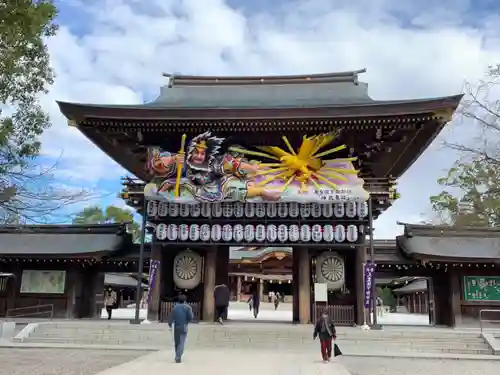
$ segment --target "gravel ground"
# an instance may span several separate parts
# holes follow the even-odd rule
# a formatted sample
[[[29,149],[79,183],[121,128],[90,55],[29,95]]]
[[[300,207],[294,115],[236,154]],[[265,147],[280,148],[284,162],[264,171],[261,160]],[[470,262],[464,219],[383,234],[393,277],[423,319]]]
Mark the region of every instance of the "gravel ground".
[[[0,348],[0,375],[93,375],[108,368],[122,364],[149,353],[147,352],[117,351],[115,350],[110,351],[100,350],[32,349]]]
[[[340,360],[351,373],[351,375],[452,375],[496,375],[500,374],[500,361],[459,360],[412,359],[396,358],[378,358],[368,357],[364,358],[358,357],[345,357]]]

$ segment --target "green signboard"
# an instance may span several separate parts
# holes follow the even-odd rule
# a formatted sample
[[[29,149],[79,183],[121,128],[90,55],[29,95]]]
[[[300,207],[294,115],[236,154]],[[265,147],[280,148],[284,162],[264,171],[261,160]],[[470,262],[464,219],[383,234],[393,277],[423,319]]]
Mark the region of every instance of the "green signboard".
[[[465,276],[463,281],[464,283],[464,300],[469,301],[500,301],[500,277],[487,277]]]

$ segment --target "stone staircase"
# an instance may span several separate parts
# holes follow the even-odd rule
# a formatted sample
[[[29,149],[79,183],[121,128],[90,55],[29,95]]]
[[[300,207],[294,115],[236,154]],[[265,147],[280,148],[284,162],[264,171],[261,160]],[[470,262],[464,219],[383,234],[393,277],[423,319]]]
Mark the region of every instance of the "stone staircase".
[[[374,355],[378,353],[386,355],[393,353],[397,355],[416,353],[485,355],[492,354],[492,350],[478,332],[462,332],[450,329],[428,328],[391,328],[379,331],[363,331],[359,328],[346,328],[338,327],[337,342],[346,355],[370,354]],[[172,336],[164,324],[134,325],[119,322],[81,321],[63,322],[39,323],[22,342],[31,344],[78,345],[118,346],[124,348],[164,349],[172,346]],[[190,328],[187,347],[196,349],[211,348],[233,348],[246,349],[300,351],[308,350],[317,351],[319,344],[312,341],[312,327],[286,324],[230,323],[223,326],[207,324],[192,324]]]

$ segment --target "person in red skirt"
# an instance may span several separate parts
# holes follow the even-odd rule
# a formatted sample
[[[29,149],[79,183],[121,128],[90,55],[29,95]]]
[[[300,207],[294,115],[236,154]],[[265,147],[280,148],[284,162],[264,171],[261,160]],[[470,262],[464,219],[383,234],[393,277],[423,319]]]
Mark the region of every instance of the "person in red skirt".
[[[313,339],[319,338],[320,342],[322,358],[324,362],[330,361],[332,356],[332,340],[336,340],[336,331],[335,326],[333,322],[329,317],[326,311],[323,311],[315,326],[313,335]]]

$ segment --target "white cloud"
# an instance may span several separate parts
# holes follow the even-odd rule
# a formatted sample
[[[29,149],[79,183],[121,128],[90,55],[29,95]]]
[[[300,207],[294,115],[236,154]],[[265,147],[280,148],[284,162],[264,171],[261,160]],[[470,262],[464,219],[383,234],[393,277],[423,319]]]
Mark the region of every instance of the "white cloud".
[[[500,61],[499,24],[489,17],[468,27],[464,20],[471,20],[471,14],[465,13],[470,3],[466,1],[445,2],[439,7],[415,7],[415,1],[368,1],[336,2],[317,0],[290,2],[271,13],[246,13],[232,9],[223,0],[156,0],[147,2],[116,0],[93,2],[88,0],[83,7],[76,8],[79,24],[85,24],[86,34],[77,36],[72,32],[72,24],[63,25],[58,35],[48,42],[52,59],[57,74],[57,80],[49,95],[42,100],[54,119],[54,127],[44,135],[44,154],[55,158],[63,151],[63,168],[58,171],[60,177],[93,184],[99,181],[115,181],[125,172],[73,128],[68,128],[58,110],[55,100],[124,104],[139,103],[146,99],[152,99],[164,82],[161,72],[180,72],[190,74],[216,74],[220,75],[310,73],[349,70],[367,67],[369,72],[361,78],[369,83],[371,96],[376,99],[397,99],[448,95],[460,92],[465,78],[474,80],[482,74],[486,65]],[[405,222],[417,217],[428,208],[428,196],[439,191],[434,181],[455,159],[450,152],[439,148],[439,139],[400,180],[401,199],[377,221],[377,237],[394,236],[396,219]],[[455,136],[449,129],[441,138]]]

